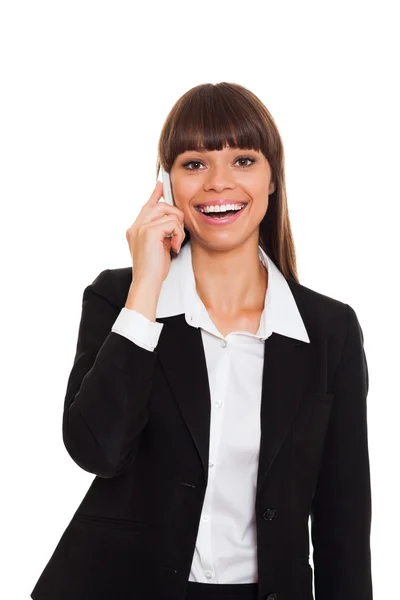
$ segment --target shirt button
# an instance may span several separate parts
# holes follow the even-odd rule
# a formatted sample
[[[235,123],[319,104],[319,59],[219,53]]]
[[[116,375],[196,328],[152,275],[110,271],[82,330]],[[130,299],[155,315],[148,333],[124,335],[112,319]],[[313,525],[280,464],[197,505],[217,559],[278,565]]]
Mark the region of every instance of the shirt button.
[[[222,402],[221,401],[217,401],[216,404],[216,406],[220,408],[222,406]]]
[[[204,515],[201,517],[202,521],[207,522],[208,520],[208,516],[206,515]]]
[[[209,466],[210,468],[214,466],[214,463],[210,461],[209,464]]]
[[[221,347],[225,348],[227,344],[227,343],[224,339],[221,343]]]
[[[212,574],[210,571],[205,571],[205,575],[207,579],[211,579],[213,575]]]

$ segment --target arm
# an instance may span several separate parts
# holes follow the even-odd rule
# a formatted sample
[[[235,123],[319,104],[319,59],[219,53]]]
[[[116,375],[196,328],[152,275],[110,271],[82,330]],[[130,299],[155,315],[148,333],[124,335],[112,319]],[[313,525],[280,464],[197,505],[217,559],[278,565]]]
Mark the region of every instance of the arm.
[[[371,495],[367,421],[367,398],[369,381],[363,334],[354,309],[347,304],[347,333],[334,382],[334,401],[318,480],[311,511],[311,533],[313,549],[316,600],[372,600],[371,556],[370,547],[371,507]]]
[[[107,290],[113,285],[110,270],[105,270],[84,290],[76,353],[72,369],[68,381],[64,405],[62,431],[64,444],[71,457],[83,469],[103,478],[111,478],[125,471],[133,461],[140,441],[140,435],[148,420],[148,402],[152,387],[153,374],[157,357],[156,353],[147,349],[156,345],[158,339],[153,330],[139,332],[134,342],[130,333],[126,336],[111,330],[120,309],[108,300]],[[161,331],[162,324],[149,322],[149,326],[158,327],[158,335]]]

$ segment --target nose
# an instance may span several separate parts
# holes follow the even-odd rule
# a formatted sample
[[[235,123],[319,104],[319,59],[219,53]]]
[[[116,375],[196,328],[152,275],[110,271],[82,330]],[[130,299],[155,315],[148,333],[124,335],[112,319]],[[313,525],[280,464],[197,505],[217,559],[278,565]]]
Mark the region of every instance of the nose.
[[[235,182],[234,175],[228,166],[221,165],[217,165],[210,168],[207,174],[205,179],[204,186],[205,191],[212,189],[219,192],[227,188],[231,189],[235,187]]]

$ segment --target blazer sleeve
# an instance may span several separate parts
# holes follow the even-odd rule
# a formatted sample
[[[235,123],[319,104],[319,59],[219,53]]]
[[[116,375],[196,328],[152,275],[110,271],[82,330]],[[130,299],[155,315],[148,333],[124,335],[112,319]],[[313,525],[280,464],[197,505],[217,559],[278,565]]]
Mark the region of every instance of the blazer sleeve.
[[[110,478],[118,475],[128,469],[136,455],[140,440],[140,435],[148,421],[149,413],[148,403],[151,390],[157,354],[137,345],[131,340],[111,330],[120,310],[110,299],[114,279],[112,271],[108,269],[99,274],[93,283],[86,287],[83,293],[82,308],[75,358],[68,380],[63,412],[62,432],[64,444],[70,456],[82,469],[103,478]]]
[[[371,524],[371,494],[367,420],[367,397],[369,385],[368,369],[364,346],[363,333],[354,309],[347,304],[347,332],[339,364],[334,381],[334,399],[321,465],[311,511],[311,526],[316,600],[373,600],[371,569],[370,532]]]

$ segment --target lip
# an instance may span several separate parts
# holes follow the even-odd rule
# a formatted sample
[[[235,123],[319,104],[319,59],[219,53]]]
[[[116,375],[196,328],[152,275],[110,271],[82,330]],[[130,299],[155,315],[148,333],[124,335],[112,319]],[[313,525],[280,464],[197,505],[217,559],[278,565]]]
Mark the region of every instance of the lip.
[[[245,207],[233,214],[225,217],[214,219],[212,217],[208,217],[205,213],[203,213],[195,207],[196,212],[202,217],[205,223],[209,224],[213,226],[221,226],[233,223],[240,218],[241,214],[247,209],[247,203]]]

